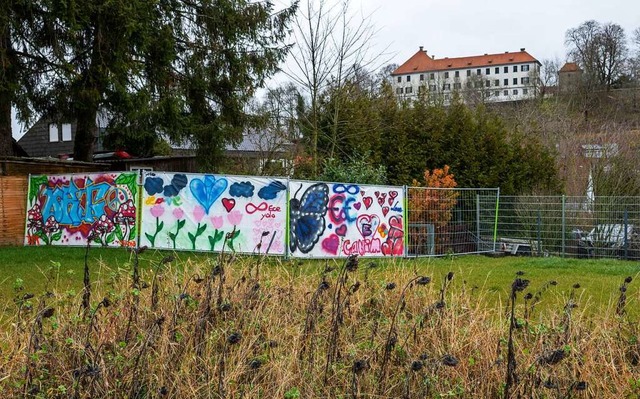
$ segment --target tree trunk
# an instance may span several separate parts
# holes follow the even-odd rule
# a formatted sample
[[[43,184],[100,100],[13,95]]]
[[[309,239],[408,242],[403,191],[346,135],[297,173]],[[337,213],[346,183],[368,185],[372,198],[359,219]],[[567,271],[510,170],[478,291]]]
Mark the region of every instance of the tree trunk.
[[[79,161],[92,162],[93,160],[95,138],[97,135],[97,127],[96,123],[97,113],[97,106],[92,107],[87,104],[83,104],[77,111],[76,116],[77,117],[76,121],[77,123],[74,144],[74,160]]]
[[[0,81],[0,156],[13,156],[12,139],[11,107],[13,96],[11,85],[15,84],[15,67],[13,57],[13,51],[10,40],[9,33],[9,27],[5,25],[0,27],[0,62],[2,66],[2,71],[0,74],[2,81]]]

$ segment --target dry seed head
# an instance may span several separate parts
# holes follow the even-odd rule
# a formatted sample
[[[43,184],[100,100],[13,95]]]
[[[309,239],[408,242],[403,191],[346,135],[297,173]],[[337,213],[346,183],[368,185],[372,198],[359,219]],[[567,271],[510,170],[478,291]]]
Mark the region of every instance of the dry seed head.
[[[423,276],[419,278],[418,278],[416,282],[419,285],[426,285],[430,283],[431,279],[431,278],[427,276]]]
[[[443,365],[450,367],[454,367],[458,365],[459,362],[458,359],[453,356],[449,354],[447,354],[443,356],[442,360],[441,360]]]
[[[419,360],[416,360],[412,362],[411,366],[411,370],[415,372],[416,372],[420,371],[423,367],[424,366],[423,362]]]
[[[242,336],[241,335],[239,332],[234,332],[227,337],[227,342],[232,345],[236,344],[240,342]]]

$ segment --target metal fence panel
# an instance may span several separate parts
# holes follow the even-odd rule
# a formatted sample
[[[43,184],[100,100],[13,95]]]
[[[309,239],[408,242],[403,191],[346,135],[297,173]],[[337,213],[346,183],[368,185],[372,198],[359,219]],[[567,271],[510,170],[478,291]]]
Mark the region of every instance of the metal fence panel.
[[[591,258],[608,257],[627,259],[640,259],[640,197],[587,197],[551,196],[500,196],[498,235],[499,249],[516,254],[553,255]]]
[[[451,254],[464,254],[490,252],[495,250],[495,232],[499,189],[485,188],[480,189],[464,188],[449,189],[437,188],[409,187],[407,191],[408,199],[408,256],[435,256]]]

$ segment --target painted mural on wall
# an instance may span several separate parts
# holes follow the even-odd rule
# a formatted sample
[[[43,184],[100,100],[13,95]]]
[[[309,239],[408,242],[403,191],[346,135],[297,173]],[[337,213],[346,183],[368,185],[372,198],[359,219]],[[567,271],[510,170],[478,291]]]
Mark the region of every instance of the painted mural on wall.
[[[396,187],[373,186],[349,184],[290,181],[289,186],[290,197],[289,204],[289,249],[292,257],[340,257],[356,254],[360,256],[404,256],[404,222],[403,217],[404,197],[402,188]]]
[[[160,173],[146,172],[143,177],[142,222],[141,244],[157,248],[216,251],[232,251],[246,253],[276,254],[283,255],[285,251],[286,209],[286,181],[271,178],[237,177],[204,174]]]
[[[136,225],[137,195],[137,173],[97,173],[68,175],[32,176],[29,183],[27,218],[26,223],[25,245],[87,245],[87,241],[104,246],[125,246],[132,247],[136,245],[137,229]]]

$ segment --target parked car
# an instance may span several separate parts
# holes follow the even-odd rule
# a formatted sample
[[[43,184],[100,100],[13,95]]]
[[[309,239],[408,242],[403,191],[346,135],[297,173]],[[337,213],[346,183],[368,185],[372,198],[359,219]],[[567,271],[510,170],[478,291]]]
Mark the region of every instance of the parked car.
[[[597,224],[590,232],[586,233],[578,229],[573,231],[574,238],[578,240],[579,247],[584,248],[589,256],[594,256],[594,248],[610,249],[617,250],[624,249],[625,243],[629,244],[637,238],[634,232],[634,226],[630,224],[626,225],[626,236],[625,233],[625,224]]]

